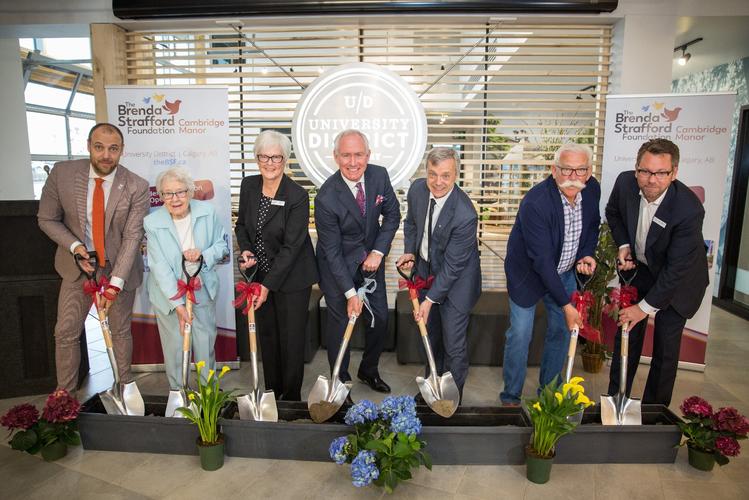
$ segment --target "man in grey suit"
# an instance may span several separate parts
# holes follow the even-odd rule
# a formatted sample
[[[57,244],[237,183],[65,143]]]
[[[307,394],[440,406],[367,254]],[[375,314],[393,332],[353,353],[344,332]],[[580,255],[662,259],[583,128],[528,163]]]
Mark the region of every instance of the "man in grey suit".
[[[462,395],[469,368],[466,334],[470,313],[481,292],[481,277],[477,237],[477,214],[469,197],[455,184],[460,164],[459,153],[451,148],[437,147],[427,154],[427,178],[415,180],[407,194],[408,212],[404,224],[405,254],[398,259],[397,265],[408,270],[416,263],[416,275],[426,279],[433,275],[432,287],[420,291],[421,305],[415,316],[417,321],[423,318],[426,323],[438,373],[451,372]]]
[[[126,383],[132,380],[130,368],[132,353],[132,339],[130,329],[135,290],[142,283],[143,265],[139,250],[143,236],[143,219],[149,208],[149,187],[147,181],[118,164],[123,151],[123,135],[116,126],[106,123],[99,123],[90,130],[87,143],[90,159],[56,162],[43,188],[38,214],[39,227],[58,245],[55,258],[55,268],[63,279],[59,295],[57,320],[55,331],[57,381],[58,387],[71,391],[76,390],[80,360],[80,333],[91,304],[91,297],[84,293],[83,285],[85,278],[74,262],[75,253],[88,260],[90,250],[97,250],[98,264],[110,281],[109,287],[104,291],[101,306],[108,310],[114,350],[122,381]],[[87,272],[93,272],[94,268],[86,261],[83,265]]]

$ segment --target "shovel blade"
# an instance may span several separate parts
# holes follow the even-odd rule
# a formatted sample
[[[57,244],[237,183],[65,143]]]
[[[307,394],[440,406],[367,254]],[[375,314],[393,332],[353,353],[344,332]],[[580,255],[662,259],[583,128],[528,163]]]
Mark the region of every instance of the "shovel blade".
[[[123,384],[121,389],[122,399],[127,415],[136,416],[145,416],[145,406],[144,401],[135,381],[133,381],[126,384]]]
[[[166,408],[165,413],[165,417],[184,418],[181,412],[177,412],[177,408],[183,407],[187,407],[188,405],[187,399],[183,393],[183,391],[177,390],[171,390],[169,394]]]
[[[601,395],[600,404],[601,420],[603,425],[618,425],[617,410],[617,404],[615,396]]]
[[[623,406],[620,415],[621,425],[642,425],[641,400],[639,399],[625,398]]]
[[[257,394],[251,392],[246,395],[238,397],[237,401],[240,419],[244,420],[278,422],[278,414],[274,391],[265,391],[258,399]]]
[[[116,395],[112,389],[109,389],[98,394],[104,407],[107,414],[112,415],[125,415],[127,414],[121,399]]]
[[[615,396],[601,395],[601,420],[603,425],[642,425],[641,408],[641,401],[638,399],[626,398],[628,397],[621,398],[617,395]]]
[[[437,414],[445,418],[451,417],[457,409],[460,399],[460,394],[451,372],[445,372],[442,376],[425,378],[421,377],[416,377],[416,381],[422,396],[429,407]]]
[[[317,423],[321,423],[326,421],[330,418],[338,411],[345,401],[350,391],[352,386],[351,382],[342,383],[339,379],[329,381],[327,377],[320,375],[312,388],[308,397],[308,407],[312,420]]]

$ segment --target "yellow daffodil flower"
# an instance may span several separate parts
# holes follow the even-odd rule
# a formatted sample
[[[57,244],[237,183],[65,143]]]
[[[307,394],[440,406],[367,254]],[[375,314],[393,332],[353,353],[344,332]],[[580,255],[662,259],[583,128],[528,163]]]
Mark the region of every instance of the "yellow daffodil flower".
[[[205,361],[202,360],[196,363],[196,369],[198,372],[204,368],[205,366]]]
[[[214,374],[216,372],[212,369],[210,369],[209,372],[206,382],[209,382]]]
[[[221,378],[230,370],[229,366],[225,365],[224,365],[219,375],[219,378]]]
[[[542,410],[541,406],[539,402],[536,402],[533,406],[533,408],[539,411],[541,411]]]
[[[579,393],[575,402],[575,404],[584,404],[586,408],[587,407],[592,405],[593,404],[588,397],[581,393]]]
[[[570,379],[569,383],[573,385],[580,385],[583,381],[584,383],[584,379],[583,377],[575,376]]]
[[[563,400],[563,396],[561,393],[557,392],[556,391],[554,395],[557,400],[559,404],[561,404]]]
[[[195,395],[193,393],[189,393],[188,395],[188,399],[192,401],[195,400]]]
[[[563,395],[566,396],[571,390],[573,394],[584,393],[584,389],[581,385],[577,385],[570,383],[565,383],[563,386]]]

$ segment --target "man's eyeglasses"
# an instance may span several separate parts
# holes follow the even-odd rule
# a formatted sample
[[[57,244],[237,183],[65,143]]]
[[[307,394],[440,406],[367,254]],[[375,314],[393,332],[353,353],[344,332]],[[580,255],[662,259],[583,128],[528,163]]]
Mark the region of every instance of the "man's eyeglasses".
[[[657,180],[663,180],[667,178],[672,174],[673,170],[665,171],[660,171],[652,172],[646,169],[636,169],[636,175],[640,176],[646,180],[648,180],[652,177],[656,177]]]
[[[270,162],[276,164],[280,163],[284,160],[284,156],[282,155],[274,155],[270,156],[268,155],[260,154],[256,156],[256,157],[258,161],[264,163],[268,163]]]
[[[180,198],[185,198],[189,190],[185,189],[173,192],[162,192],[160,193],[160,197],[164,200],[170,200],[174,197]]]
[[[558,166],[559,169],[562,175],[569,176],[574,173],[576,176],[580,177],[584,176],[588,173],[589,169],[588,167],[574,168],[564,167]]]

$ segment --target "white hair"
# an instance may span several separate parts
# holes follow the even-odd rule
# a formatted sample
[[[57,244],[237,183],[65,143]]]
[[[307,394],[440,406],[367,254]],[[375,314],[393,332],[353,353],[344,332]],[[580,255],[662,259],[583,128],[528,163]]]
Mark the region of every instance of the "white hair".
[[[591,167],[593,154],[591,149],[588,145],[575,143],[566,143],[559,148],[556,152],[554,158],[554,165],[558,167],[561,165],[559,163],[561,155],[566,152],[579,153],[585,154],[587,158],[586,165]]]
[[[352,135],[356,135],[360,137],[364,143],[367,152],[370,150],[369,143],[368,139],[366,135],[360,131],[355,129],[347,129],[342,131],[335,137],[334,142],[334,151],[336,154],[339,150],[339,144],[342,139],[347,136]]]
[[[292,146],[290,139],[285,135],[275,130],[268,129],[261,132],[256,138],[254,145],[254,153],[255,157],[270,148],[274,146],[280,146],[283,151],[284,158],[287,162],[290,157]]]
[[[182,167],[172,167],[159,173],[156,179],[156,186],[158,193],[162,193],[162,187],[165,182],[169,180],[176,181],[184,185],[187,189],[190,197],[193,196],[195,189],[195,184],[190,174],[186,168]]]

